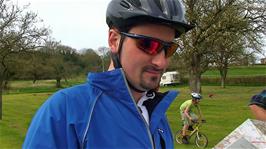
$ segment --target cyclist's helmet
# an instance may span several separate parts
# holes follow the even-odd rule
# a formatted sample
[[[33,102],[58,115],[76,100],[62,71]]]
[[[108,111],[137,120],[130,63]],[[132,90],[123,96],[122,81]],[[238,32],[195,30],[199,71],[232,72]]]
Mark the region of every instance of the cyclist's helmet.
[[[192,93],[191,94],[192,98],[199,100],[203,97],[198,93],[194,92]]]
[[[106,16],[106,22],[110,28],[113,26],[117,27],[121,31],[126,31],[130,29],[130,27],[139,23],[146,22],[166,24],[175,29],[176,33],[176,37],[177,37],[193,28],[194,26],[188,24],[185,18],[185,12],[184,7],[179,0],[112,0],[109,4],[107,9]]]

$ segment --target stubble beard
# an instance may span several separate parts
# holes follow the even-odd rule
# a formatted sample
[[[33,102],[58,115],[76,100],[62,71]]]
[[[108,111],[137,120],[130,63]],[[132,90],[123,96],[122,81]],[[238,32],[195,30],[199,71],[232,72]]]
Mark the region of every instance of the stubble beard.
[[[149,90],[157,88],[159,84],[160,78],[161,77],[151,77],[149,78],[141,77],[140,87],[146,90]]]
[[[139,76],[139,80],[140,82],[136,84],[134,83],[133,79],[131,80],[127,77],[129,80],[127,81],[131,82],[132,85],[136,88],[140,90],[145,90],[147,91],[152,89],[156,89],[159,85],[160,81],[163,71],[164,70],[159,70],[155,68],[151,67],[147,66],[149,67],[144,67],[141,72]],[[147,69],[154,69],[161,72],[161,74],[157,76],[145,76],[145,71],[146,73]]]
[[[164,71],[162,69],[158,69],[152,66],[147,66],[143,68],[141,73],[140,76],[140,87],[146,90],[149,90],[157,88],[159,85],[162,74]],[[152,70],[150,71],[156,71],[160,73],[160,75],[158,76],[148,76],[150,77],[145,76],[145,72]]]

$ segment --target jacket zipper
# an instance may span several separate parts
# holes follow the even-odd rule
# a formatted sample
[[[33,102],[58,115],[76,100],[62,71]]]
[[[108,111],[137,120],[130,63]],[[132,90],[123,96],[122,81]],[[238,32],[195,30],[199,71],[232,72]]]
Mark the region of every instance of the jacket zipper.
[[[133,101],[134,105],[137,110],[139,115],[141,116],[142,120],[144,123],[146,127],[147,132],[150,140],[151,146],[152,144],[152,149],[155,149],[152,136],[148,125],[146,121],[143,116],[139,110],[137,105],[131,92],[129,87],[124,73],[122,69],[120,67],[120,70],[122,73],[124,80],[125,83],[129,93],[132,101]]]
[[[85,130],[83,136],[81,143],[81,144],[80,148],[83,149],[84,149],[86,144],[84,143],[86,143],[86,139],[88,131],[90,124],[91,118],[94,108],[95,104],[99,97],[102,93],[98,94],[98,95],[94,100],[92,104],[90,109],[89,116]]]

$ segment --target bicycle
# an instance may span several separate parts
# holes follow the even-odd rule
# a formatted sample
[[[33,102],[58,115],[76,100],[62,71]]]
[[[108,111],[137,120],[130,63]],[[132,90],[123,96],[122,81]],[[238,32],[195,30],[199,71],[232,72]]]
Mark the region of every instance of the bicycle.
[[[200,148],[204,148],[207,147],[208,143],[208,139],[206,135],[201,132],[200,133],[200,128],[202,125],[202,123],[206,123],[206,121],[204,120],[198,120],[200,121],[193,122],[192,128],[191,126],[190,129],[186,131],[186,136],[188,136],[188,140],[195,135],[195,142],[196,146]],[[182,129],[180,130],[178,130],[175,135],[175,139],[177,143],[182,144],[183,144],[182,140],[183,136],[182,133]]]

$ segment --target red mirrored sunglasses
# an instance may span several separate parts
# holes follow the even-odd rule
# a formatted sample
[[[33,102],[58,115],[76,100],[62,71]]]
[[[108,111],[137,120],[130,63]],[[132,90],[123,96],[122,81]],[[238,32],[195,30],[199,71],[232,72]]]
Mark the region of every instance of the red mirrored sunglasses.
[[[120,34],[131,38],[135,39],[137,47],[141,50],[148,54],[153,55],[155,55],[159,53],[163,50],[165,51],[165,55],[167,58],[173,55],[176,51],[178,47],[178,44],[174,42],[166,42],[159,39],[142,35],[135,34],[131,33],[120,32]]]

